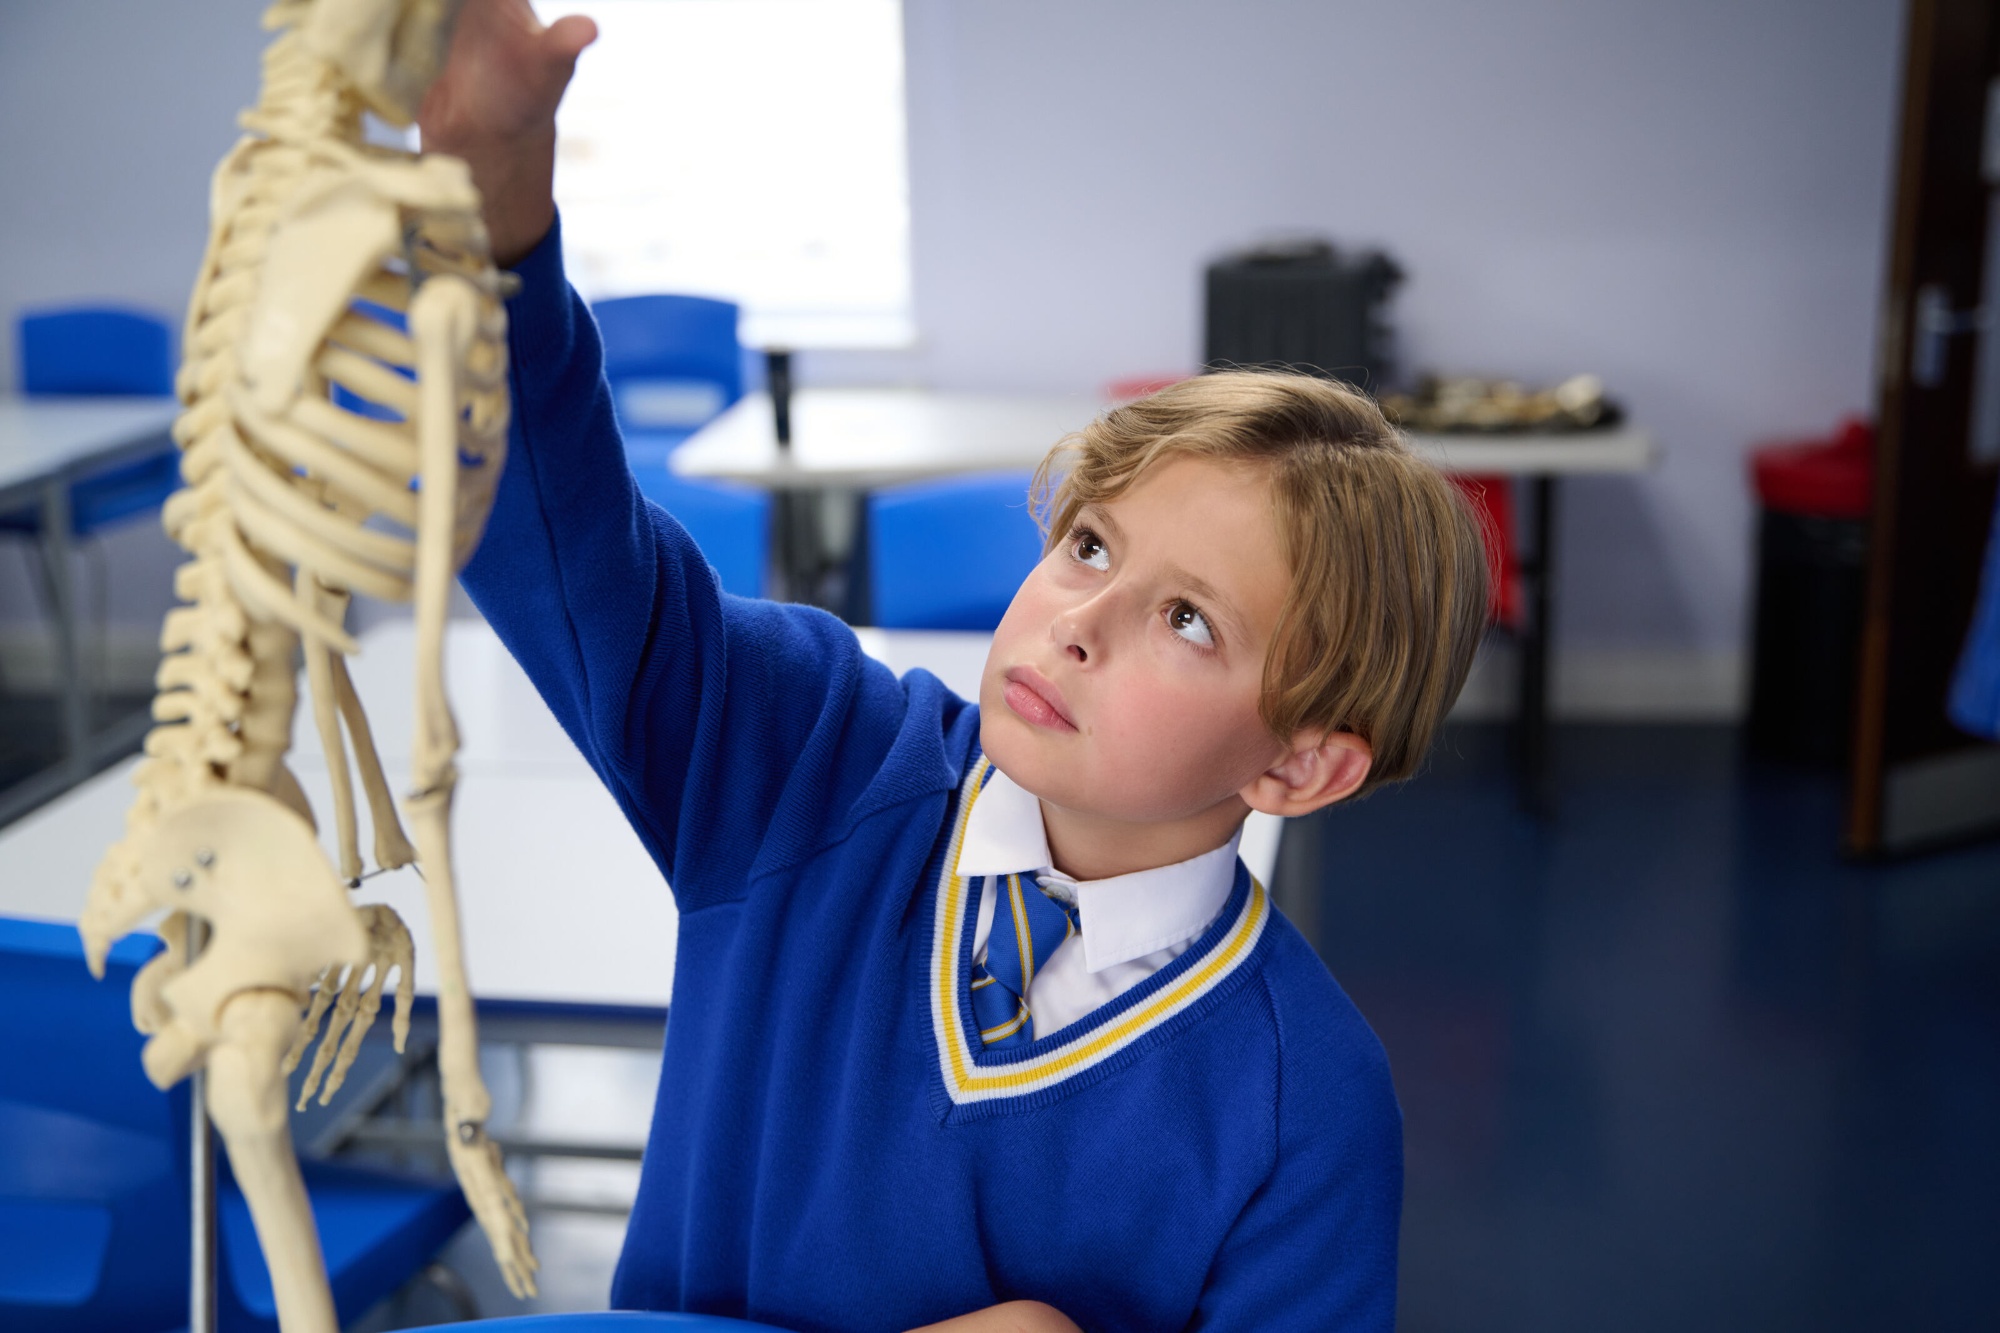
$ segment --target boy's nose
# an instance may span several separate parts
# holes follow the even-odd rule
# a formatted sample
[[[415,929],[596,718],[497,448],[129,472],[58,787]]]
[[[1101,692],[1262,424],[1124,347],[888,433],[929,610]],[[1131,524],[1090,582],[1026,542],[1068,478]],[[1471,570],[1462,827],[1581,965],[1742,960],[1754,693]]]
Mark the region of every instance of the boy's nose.
[[[1089,664],[1095,658],[1101,657],[1101,646],[1098,630],[1098,597],[1065,609],[1058,613],[1051,626],[1051,636],[1059,645],[1062,652],[1080,665]]]

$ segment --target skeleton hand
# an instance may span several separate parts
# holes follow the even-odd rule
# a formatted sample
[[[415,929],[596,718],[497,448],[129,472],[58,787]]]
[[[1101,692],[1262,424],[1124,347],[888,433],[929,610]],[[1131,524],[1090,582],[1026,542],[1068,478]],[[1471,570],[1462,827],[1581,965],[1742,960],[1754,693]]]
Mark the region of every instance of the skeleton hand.
[[[509,1290],[518,1298],[532,1297],[537,1290],[534,1275],[539,1266],[530,1246],[526,1214],[511,1180],[505,1174],[500,1148],[485,1133],[481,1123],[452,1116],[448,1102],[446,1123],[449,1158],[456,1176],[476,1218],[488,1238]]]
[[[382,904],[358,908],[368,930],[370,959],[364,964],[347,968],[342,986],[338,964],[322,972],[310,1007],[282,1063],[281,1072],[288,1075],[296,1068],[338,991],[338,1003],[299,1094],[297,1109],[304,1110],[316,1089],[324,1107],[341,1085],[359,1050],[361,1041],[377,1017],[388,974],[392,968],[399,974],[392,1030],[394,1049],[400,1055],[406,1046],[413,993],[413,945],[406,926],[392,909]],[[371,978],[364,991],[363,978]]]

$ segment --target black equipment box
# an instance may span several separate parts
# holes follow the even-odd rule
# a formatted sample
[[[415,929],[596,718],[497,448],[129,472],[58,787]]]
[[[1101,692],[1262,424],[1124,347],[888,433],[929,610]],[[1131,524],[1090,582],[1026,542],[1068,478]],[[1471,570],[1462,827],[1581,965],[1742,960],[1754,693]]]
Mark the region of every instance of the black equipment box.
[[[1204,364],[1208,369],[1275,368],[1306,370],[1347,382],[1370,393],[1380,393],[1394,371],[1392,337],[1385,318],[1386,301],[1405,275],[1386,254],[1370,250],[1347,257],[1326,241],[1314,240],[1259,248],[1224,257],[1207,267]]]

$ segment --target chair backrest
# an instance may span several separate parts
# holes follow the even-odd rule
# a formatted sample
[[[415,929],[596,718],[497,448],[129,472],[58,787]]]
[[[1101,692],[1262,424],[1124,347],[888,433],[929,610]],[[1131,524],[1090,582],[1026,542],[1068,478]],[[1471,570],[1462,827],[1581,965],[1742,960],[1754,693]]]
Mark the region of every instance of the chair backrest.
[[[132,976],[159,947],[156,939],[135,935],[113,948],[103,982],[88,975],[76,929],[71,925],[0,918],[0,1188],[0,1326],[16,1333],[78,1328],[161,1329],[186,1320],[188,1099],[184,1085],[164,1095],[145,1080],[139,1056],[144,1040],[131,1026],[129,993]]]
[[[605,349],[606,372],[622,424],[629,430],[692,430],[736,402],[743,394],[742,351],[737,331],[739,309],[733,302],[695,296],[662,294],[609,299],[592,306]]]
[[[163,317],[135,308],[106,305],[52,308],[23,312],[17,325],[21,392],[28,395],[167,395],[173,392],[174,358],[172,326]]]
[[[865,516],[871,623],[886,628],[990,631],[996,627],[1019,586],[1042,557],[1042,537],[1028,504],[1029,472],[1007,472],[956,477],[886,489],[870,495]]]

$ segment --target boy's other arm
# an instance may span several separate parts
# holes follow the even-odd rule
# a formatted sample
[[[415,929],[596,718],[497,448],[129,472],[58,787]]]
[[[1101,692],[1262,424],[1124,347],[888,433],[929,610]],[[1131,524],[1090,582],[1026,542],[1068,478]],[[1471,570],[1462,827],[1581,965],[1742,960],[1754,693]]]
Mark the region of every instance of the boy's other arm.
[[[1277,1160],[1270,1175],[1237,1218],[1205,1282],[1192,1327],[1277,1333],[1391,1333],[1395,1324],[1398,1237],[1403,1184],[1402,1123],[1385,1057],[1369,1035],[1369,1051],[1358,1068],[1350,1048],[1343,1059],[1329,1057],[1321,1024],[1299,1023],[1281,1073]]]
[[[1082,1333],[1078,1326],[1053,1307],[1035,1301],[1014,1301],[990,1307],[910,1331],[910,1333]]]

